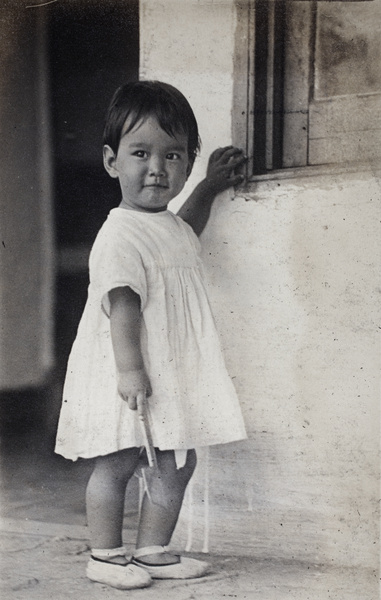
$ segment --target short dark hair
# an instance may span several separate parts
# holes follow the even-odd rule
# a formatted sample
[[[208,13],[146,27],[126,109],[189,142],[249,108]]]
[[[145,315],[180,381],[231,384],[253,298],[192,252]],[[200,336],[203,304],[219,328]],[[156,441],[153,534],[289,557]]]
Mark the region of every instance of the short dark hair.
[[[185,134],[188,138],[188,156],[192,166],[202,143],[199,137],[197,122],[190,104],[181,92],[171,85],[158,81],[136,81],[124,84],[115,92],[108,109],[103,138],[103,143],[110,146],[114,153],[117,154],[123,128],[127,118],[131,119],[126,133],[132,130],[138,122],[150,116],[154,116],[163,130],[169,135],[173,137],[177,134]]]

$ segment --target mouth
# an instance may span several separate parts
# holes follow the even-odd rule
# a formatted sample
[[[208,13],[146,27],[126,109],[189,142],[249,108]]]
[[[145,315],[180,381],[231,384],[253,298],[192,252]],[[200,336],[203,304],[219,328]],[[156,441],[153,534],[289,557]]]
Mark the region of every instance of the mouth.
[[[159,184],[148,184],[143,187],[149,188],[162,189],[168,189],[168,187],[167,185]]]

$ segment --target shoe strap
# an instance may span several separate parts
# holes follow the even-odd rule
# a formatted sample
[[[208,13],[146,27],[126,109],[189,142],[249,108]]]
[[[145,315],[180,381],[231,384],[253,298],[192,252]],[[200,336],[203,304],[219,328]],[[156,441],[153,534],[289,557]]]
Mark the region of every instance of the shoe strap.
[[[150,546],[148,547],[140,548],[136,550],[135,549],[134,555],[133,553],[134,558],[138,558],[146,556],[153,554],[162,554],[166,552],[168,552],[168,548],[165,546]]]
[[[91,551],[91,554],[94,558],[103,559],[113,558],[119,556],[125,556],[127,551],[125,547],[123,545],[122,547],[110,549],[94,549],[94,547]]]

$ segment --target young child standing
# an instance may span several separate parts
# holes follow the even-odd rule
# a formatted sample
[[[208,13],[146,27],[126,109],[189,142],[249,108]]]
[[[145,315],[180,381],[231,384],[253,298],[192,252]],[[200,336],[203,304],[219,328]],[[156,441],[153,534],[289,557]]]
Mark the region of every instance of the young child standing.
[[[95,466],[88,483],[86,497],[87,517],[92,549],[87,571],[89,579],[122,589],[148,586],[153,578],[189,578],[202,576],[208,567],[205,562],[172,554],[166,549],[176,524],[186,488],[196,465],[195,447],[225,443],[245,438],[246,434],[237,397],[225,367],[205,288],[197,234],[204,229],[215,194],[243,180],[234,170],[246,160],[242,152],[232,147],[217,150],[210,157],[206,179],[201,182],[176,215],[167,210],[168,203],[179,194],[191,172],[199,146],[198,126],[192,110],[184,96],[172,86],[159,82],[142,81],[125,84],[115,94],[109,108],[104,135],[104,165],[110,176],[119,180],[122,196],[120,206],[112,210],[96,238],[90,257],[90,280],[88,298],[69,359],[55,451],[70,459],[95,458]],[[149,484],[153,490],[143,498],[135,553],[131,561],[127,559],[122,537],[125,492],[127,483],[138,467],[144,440],[139,423],[139,412],[147,412],[157,457],[159,476]],[[160,485],[161,502],[152,502],[152,496]]]

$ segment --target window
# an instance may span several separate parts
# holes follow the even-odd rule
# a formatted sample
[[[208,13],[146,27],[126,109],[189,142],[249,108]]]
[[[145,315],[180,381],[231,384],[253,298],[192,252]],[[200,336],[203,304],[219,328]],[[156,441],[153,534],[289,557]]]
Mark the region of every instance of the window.
[[[282,169],[327,164],[374,160],[380,156],[381,122],[381,3],[372,1],[344,2],[296,0],[252,0],[239,6],[239,22],[237,62],[238,73],[235,96],[236,140],[246,139],[250,176]]]

